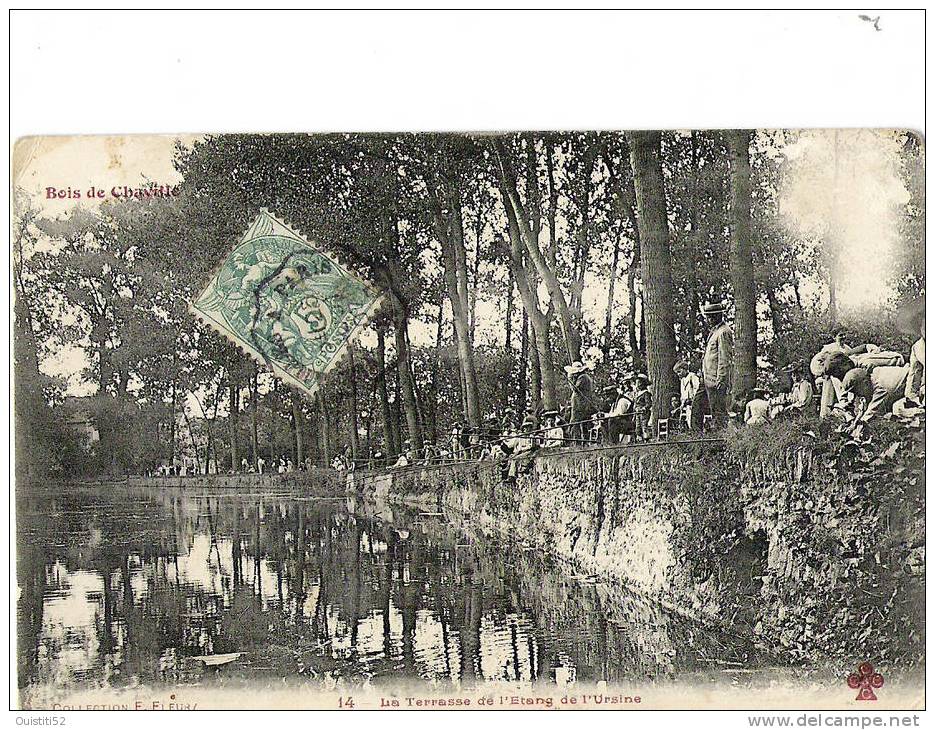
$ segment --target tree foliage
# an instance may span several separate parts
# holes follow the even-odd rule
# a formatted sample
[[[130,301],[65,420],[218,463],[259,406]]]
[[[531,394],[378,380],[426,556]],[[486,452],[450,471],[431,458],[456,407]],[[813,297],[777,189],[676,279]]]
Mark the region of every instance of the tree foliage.
[[[77,207],[56,218],[45,216],[19,195],[14,228],[16,431],[49,438],[49,445],[29,450],[45,472],[135,471],[188,456],[196,469],[237,467],[240,458],[323,462],[348,448],[363,458],[447,439],[458,421],[479,427],[493,417],[508,431],[528,411],[567,407],[571,392],[562,367],[580,359],[593,367],[596,388],[619,383],[629,370],[651,373],[656,411],[663,413],[676,386],[671,370],[676,357],[697,365],[706,334],[699,307],[711,299],[727,299],[743,311],[754,357],[777,366],[808,358],[825,340],[833,279],[828,234],[801,191],[809,180],[834,179],[827,145],[811,133],[759,132],[742,141],[725,132],[669,132],[645,134],[553,132],[471,136],[446,134],[214,135],[176,150],[175,163],[181,181],[177,197]],[[354,368],[346,363],[314,400],[299,396],[189,314],[187,304],[262,207],[267,208],[364,273],[387,293],[389,303],[355,349]],[[893,298],[872,310],[850,311],[836,304],[835,317],[853,327],[856,339],[903,348],[892,327],[894,307],[924,291],[924,198],[921,142],[911,134],[884,140],[899,153],[885,174],[894,176],[887,202],[894,238],[890,270]],[[75,389],[94,395],[84,406],[100,421],[102,461],[70,442],[59,405]],[[50,376],[65,353],[86,366],[66,383]],[[730,254],[740,239],[752,268],[738,278]],[[875,152],[855,158],[854,168],[882,158]],[[738,167],[737,151],[745,146],[748,159]],[[847,144],[876,144],[877,137],[866,137]],[[749,206],[737,224],[738,200]]]

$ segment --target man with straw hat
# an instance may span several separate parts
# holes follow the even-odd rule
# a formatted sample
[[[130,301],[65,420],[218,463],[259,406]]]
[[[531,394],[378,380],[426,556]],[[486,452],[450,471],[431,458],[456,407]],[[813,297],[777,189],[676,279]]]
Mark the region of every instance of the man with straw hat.
[[[729,398],[733,361],[733,338],[731,329],[725,320],[726,302],[706,303],[702,308],[702,313],[710,329],[702,359],[702,379],[707,398],[709,411],[717,428],[727,424]]]

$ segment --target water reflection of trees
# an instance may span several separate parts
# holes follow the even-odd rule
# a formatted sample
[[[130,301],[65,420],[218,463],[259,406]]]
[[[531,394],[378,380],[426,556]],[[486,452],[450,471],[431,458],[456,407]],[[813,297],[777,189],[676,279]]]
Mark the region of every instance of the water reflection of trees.
[[[188,496],[171,491],[70,495],[35,499],[19,511],[17,571],[21,591],[18,616],[20,684],[88,679],[111,683],[184,679],[188,656],[243,651],[242,660],[225,671],[255,676],[319,678],[329,674],[449,679],[464,686],[486,679],[552,680],[555,666],[575,666],[579,679],[619,680],[665,675],[724,650],[696,629],[640,602],[615,596],[600,586],[570,579],[538,553],[498,541],[468,540],[461,531],[435,518],[379,513],[361,506],[349,512],[339,503],[270,496]],[[56,653],[43,620],[43,607],[68,591],[50,592],[47,581],[51,565],[62,565],[66,579],[77,571],[91,571],[101,576],[102,594],[83,596],[93,609],[97,648],[91,667],[55,667]]]

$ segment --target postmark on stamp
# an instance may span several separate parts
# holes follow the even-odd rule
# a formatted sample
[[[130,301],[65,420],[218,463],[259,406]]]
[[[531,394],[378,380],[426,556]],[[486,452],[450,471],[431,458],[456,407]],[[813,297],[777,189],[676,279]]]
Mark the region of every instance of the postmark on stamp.
[[[253,222],[243,237],[212,275],[206,286],[190,306],[194,314],[268,367],[274,374],[311,395],[315,394],[325,375],[334,368],[382,303],[382,295],[376,287],[264,209]]]

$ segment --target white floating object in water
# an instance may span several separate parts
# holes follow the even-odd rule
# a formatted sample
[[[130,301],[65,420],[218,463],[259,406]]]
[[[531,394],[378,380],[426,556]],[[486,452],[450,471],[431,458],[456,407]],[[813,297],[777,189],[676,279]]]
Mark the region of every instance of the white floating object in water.
[[[233,653],[210,655],[205,655],[192,657],[192,661],[198,661],[202,662],[207,666],[221,666],[232,662],[238,659],[242,656],[243,652],[236,652],[238,653]]]

